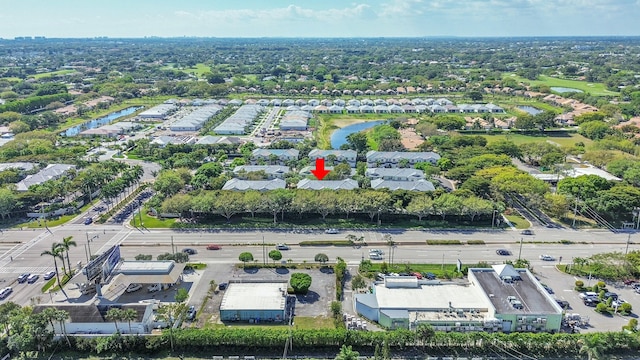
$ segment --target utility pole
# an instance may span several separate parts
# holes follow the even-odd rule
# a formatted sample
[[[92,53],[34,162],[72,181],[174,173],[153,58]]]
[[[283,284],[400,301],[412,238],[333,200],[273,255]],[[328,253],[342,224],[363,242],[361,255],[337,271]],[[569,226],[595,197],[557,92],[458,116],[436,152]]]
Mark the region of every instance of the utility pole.
[[[171,242],[172,254],[175,254],[174,243],[174,238],[175,237],[171,236]]]
[[[266,265],[266,260],[265,243],[265,239],[263,234],[262,237],[262,247],[263,261],[263,265]]]
[[[142,209],[143,211],[142,206],[142,201],[139,201],[139,213],[140,225],[141,229],[143,226]]]
[[[572,228],[575,228],[576,219],[577,215],[577,209],[578,199],[576,196],[576,201],[574,205],[574,215],[572,223]]]
[[[523,237],[521,237],[519,251],[518,257],[518,261],[522,260],[521,259],[521,254],[523,242]]]
[[[628,253],[630,243],[630,239],[631,235],[629,232],[627,241],[626,243],[625,256],[625,258]]]
[[[87,241],[88,250],[89,254],[89,258],[91,257],[92,253],[91,249],[90,248],[90,241],[89,237],[88,232],[85,232]]]

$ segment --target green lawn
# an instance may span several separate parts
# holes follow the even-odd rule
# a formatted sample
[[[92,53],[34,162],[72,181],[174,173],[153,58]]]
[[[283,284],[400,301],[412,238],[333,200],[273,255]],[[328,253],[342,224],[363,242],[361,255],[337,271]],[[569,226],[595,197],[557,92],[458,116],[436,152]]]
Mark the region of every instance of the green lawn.
[[[538,136],[511,133],[490,135],[480,135],[487,139],[488,144],[505,139],[511,141],[518,145],[535,142],[547,141],[555,143],[561,146],[571,146],[578,142],[581,142],[588,146],[593,143],[593,141],[579,134],[575,133],[560,132],[556,133],[547,132]]]
[[[518,229],[526,229],[530,227],[531,225],[527,220],[518,215],[505,215],[506,218]]]
[[[155,217],[150,216],[145,212],[142,216],[142,223],[144,227],[149,228],[171,228],[177,219],[174,218],[161,220]],[[137,212],[130,222],[130,226],[138,227],[140,224],[140,218]]]
[[[32,76],[28,76],[37,79],[39,79],[47,77],[53,77],[59,75],[63,75],[67,74],[74,73],[77,71],[75,70],[68,69],[64,70],[61,70],[36,74]]]
[[[537,80],[531,80],[512,74],[506,74],[502,77],[508,77],[520,82],[527,83],[534,85],[543,84],[552,87],[562,87],[578,89],[595,96],[609,96],[618,95],[620,93],[607,90],[604,84],[600,83],[591,83],[583,81],[562,79],[551,77],[544,75],[540,75]]]
[[[173,64],[172,64],[162,67],[163,70],[178,70],[189,74],[193,74],[199,78],[203,78],[205,73],[211,72],[211,68],[203,63],[199,63],[195,65],[195,66],[187,68],[175,68]]]

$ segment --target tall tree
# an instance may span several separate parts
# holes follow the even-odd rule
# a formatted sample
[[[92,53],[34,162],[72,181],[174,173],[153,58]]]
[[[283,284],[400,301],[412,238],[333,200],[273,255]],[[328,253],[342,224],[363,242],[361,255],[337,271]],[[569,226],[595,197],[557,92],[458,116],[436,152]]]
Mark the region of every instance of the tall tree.
[[[72,270],[70,262],[69,251],[71,247],[76,247],[77,243],[73,240],[73,236],[69,236],[64,238],[63,237],[63,241],[60,245],[66,255],[67,263],[67,265],[65,273],[67,273],[70,278],[72,274]]]
[[[54,266],[55,268],[58,285],[63,292],[64,292],[60,279],[57,263],[57,259],[59,258],[63,261],[64,261],[61,255],[63,251],[61,244],[57,243],[54,242],[51,246],[51,250],[46,250],[41,253],[41,256],[46,255],[50,256],[53,258],[54,262]]]

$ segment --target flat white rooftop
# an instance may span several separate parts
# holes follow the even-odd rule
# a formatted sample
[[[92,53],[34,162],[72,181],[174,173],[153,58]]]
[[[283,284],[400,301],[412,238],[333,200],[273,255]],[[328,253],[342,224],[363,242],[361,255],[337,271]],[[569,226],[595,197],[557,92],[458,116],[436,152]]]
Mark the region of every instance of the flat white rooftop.
[[[231,282],[228,286],[221,303],[220,310],[284,310],[286,303],[287,282],[258,282],[236,283]]]
[[[127,275],[142,274],[148,275],[151,274],[169,274],[175,265],[175,262],[171,261],[123,261],[120,265],[118,272],[119,273]]]
[[[478,287],[472,285],[448,283],[442,283],[434,285],[421,285],[415,288],[388,288],[381,284],[375,285],[375,292],[379,308],[384,309],[434,310],[439,309],[449,309],[449,307],[463,309],[488,309],[493,307]]]

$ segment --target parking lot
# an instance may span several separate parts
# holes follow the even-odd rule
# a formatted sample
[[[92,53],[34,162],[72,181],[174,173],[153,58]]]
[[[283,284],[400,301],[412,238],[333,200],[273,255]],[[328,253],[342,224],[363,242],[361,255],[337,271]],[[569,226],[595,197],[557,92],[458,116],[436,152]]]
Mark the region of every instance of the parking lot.
[[[568,301],[571,307],[566,310],[566,314],[579,314],[583,317],[588,317],[589,326],[578,329],[581,332],[620,331],[622,326],[627,324],[630,318],[637,318],[636,312],[640,311],[640,294],[636,294],[630,286],[615,287],[614,285],[608,285],[608,290],[617,293],[619,297],[630,303],[633,307],[633,313],[629,316],[613,315],[614,316],[603,315],[596,312],[594,307],[585,306],[579,296],[579,292],[574,290],[574,285],[576,280],[580,280],[584,282],[586,287],[593,285],[599,280],[576,277],[559,272],[554,265],[549,264],[534,267],[534,272],[541,282],[551,288],[556,299]]]

